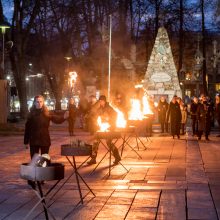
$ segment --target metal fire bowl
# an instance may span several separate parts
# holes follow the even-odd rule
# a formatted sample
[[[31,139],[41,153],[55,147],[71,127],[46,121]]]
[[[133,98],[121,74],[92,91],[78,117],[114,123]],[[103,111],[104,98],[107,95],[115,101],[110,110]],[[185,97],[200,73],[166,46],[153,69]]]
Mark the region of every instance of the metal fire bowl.
[[[67,144],[63,144],[65,145],[61,145],[61,155],[64,156],[88,156],[92,154],[92,145],[86,144],[84,145],[86,146],[82,146]]]
[[[107,132],[96,132],[95,137],[98,139],[117,139],[121,137],[121,132],[117,131],[111,131]]]
[[[123,128],[119,128],[116,130],[122,133],[134,133],[135,131],[135,127],[133,126],[128,126],[130,127]]]
[[[142,120],[128,120],[128,126],[140,127],[141,126],[144,124],[146,125],[147,121],[147,118],[146,118]]]
[[[20,175],[22,179],[37,181],[47,181],[56,180],[60,180],[64,178],[64,165],[60,163],[51,163],[50,166],[44,167],[42,167],[32,166],[27,163],[23,163],[20,167]]]

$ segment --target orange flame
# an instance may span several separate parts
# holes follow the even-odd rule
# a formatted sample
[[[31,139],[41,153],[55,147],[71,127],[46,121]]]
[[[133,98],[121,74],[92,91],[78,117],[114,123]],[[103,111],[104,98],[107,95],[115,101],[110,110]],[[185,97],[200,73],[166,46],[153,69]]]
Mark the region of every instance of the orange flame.
[[[73,72],[69,72],[69,80],[68,80],[71,88],[72,88],[77,79],[77,74],[74,70]]]
[[[127,122],[124,115],[122,111],[121,111],[117,108],[113,106],[112,106],[117,113],[116,126],[118,128],[125,128],[127,124]]]
[[[147,117],[146,116],[146,115],[153,114],[152,110],[150,108],[149,103],[146,96],[144,96],[143,95],[142,100],[136,99],[131,99],[131,109],[129,113],[129,120],[142,120]]]
[[[131,99],[131,110],[129,112],[129,120],[142,120],[143,118],[143,114],[141,108],[141,104],[140,100],[136,99]]]
[[[143,106],[143,114],[146,115],[153,114],[152,110],[150,108],[148,100],[146,96],[143,96],[142,100]]]
[[[102,122],[102,120],[100,116],[99,116],[97,120],[97,123],[99,127],[99,131],[104,132],[105,132],[109,131],[110,125],[108,122]]]

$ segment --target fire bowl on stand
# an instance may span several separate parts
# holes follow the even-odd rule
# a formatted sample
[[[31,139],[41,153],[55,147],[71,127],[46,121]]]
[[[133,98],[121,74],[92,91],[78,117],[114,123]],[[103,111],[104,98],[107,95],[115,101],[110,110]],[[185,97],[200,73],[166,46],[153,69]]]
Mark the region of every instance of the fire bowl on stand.
[[[88,156],[92,154],[92,145],[86,144],[82,146],[70,144],[65,144],[61,145],[61,155],[66,156]]]
[[[51,163],[50,166],[44,167],[42,167],[32,166],[27,163],[23,163],[20,167],[20,175],[22,179],[36,181],[47,181],[56,180],[60,180],[64,178],[64,165],[59,163]]]

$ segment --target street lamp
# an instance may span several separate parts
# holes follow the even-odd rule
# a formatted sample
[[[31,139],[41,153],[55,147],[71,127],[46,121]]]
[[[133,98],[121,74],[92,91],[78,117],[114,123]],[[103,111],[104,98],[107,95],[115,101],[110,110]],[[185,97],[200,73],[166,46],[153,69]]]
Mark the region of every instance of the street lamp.
[[[3,69],[2,73],[3,71],[3,77],[4,75],[4,49],[5,51],[4,46],[4,36],[6,32],[6,29],[9,29],[11,27],[6,23],[2,23],[1,25],[0,23],[0,27],[2,34],[2,71]]]

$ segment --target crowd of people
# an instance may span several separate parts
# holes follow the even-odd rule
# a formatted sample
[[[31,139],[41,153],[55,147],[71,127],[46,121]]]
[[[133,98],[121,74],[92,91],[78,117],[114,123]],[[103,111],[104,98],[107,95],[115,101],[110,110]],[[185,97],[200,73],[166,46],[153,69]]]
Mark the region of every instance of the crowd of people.
[[[202,140],[201,139],[204,134],[206,140],[209,141],[209,136],[211,129],[214,125],[215,119],[220,127],[220,100],[219,95],[216,95],[215,102],[208,96],[203,94],[199,97],[194,97],[191,99],[191,103],[189,103],[190,109],[184,102],[180,97],[174,96],[169,104],[164,96],[161,97],[158,106],[158,118],[161,125],[161,131],[162,133],[171,131],[170,132],[173,138],[177,137],[180,138],[180,135],[184,135],[186,131],[186,126],[187,122],[191,123],[192,131],[192,135],[198,137],[198,140]],[[187,119],[192,120],[188,122]]]
[[[86,99],[82,99],[77,108],[72,97],[69,101],[68,109],[63,116],[59,116],[48,111],[48,110],[44,103],[44,98],[41,96],[36,96],[34,102],[27,119],[24,138],[24,143],[25,145],[29,144],[31,157],[36,153],[49,153],[50,140],[48,128],[50,120],[56,123],[61,123],[66,120],[68,121],[69,129],[69,135],[73,137],[76,118],[80,118],[81,127],[84,127],[93,136],[98,129],[97,118],[99,115],[103,120],[108,122],[113,130],[115,126],[116,118],[117,114],[107,101],[105,96],[101,95],[98,101],[95,96],[91,95],[88,101]],[[208,96],[202,95],[199,98],[195,97],[192,98],[189,108],[180,97],[174,96],[173,97],[170,103],[168,103],[165,96],[161,96],[157,107],[158,115],[158,119],[161,126],[161,133],[170,133],[174,139],[176,135],[179,140],[180,135],[185,135],[186,129],[187,119],[191,119],[192,135],[197,136],[199,141],[204,134],[206,140],[209,141],[209,135],[215,119],[220,127],[220,96],[216,94],[215,103]],[[115,97],[112,103],[117,108],[124,113],[126,119],[127,118],[129,109],[124,98],[121,93],[116,93]],[[150,116],[148,116],[148,120],[146,124],[146,131],[150,137],[152,132],[152,123],[154,119],[155,112],[154,102],[152,98],[148,100],[150,108],[154,113]],[[115,164],[117,164],[121,159],[117,150],[113,145],[111,140],[107,140],[107,145],[110,147],[115,158]],[[96,163],[97,150],[97,143],[94,143],[92,158],[89,164],[93,164]]]

